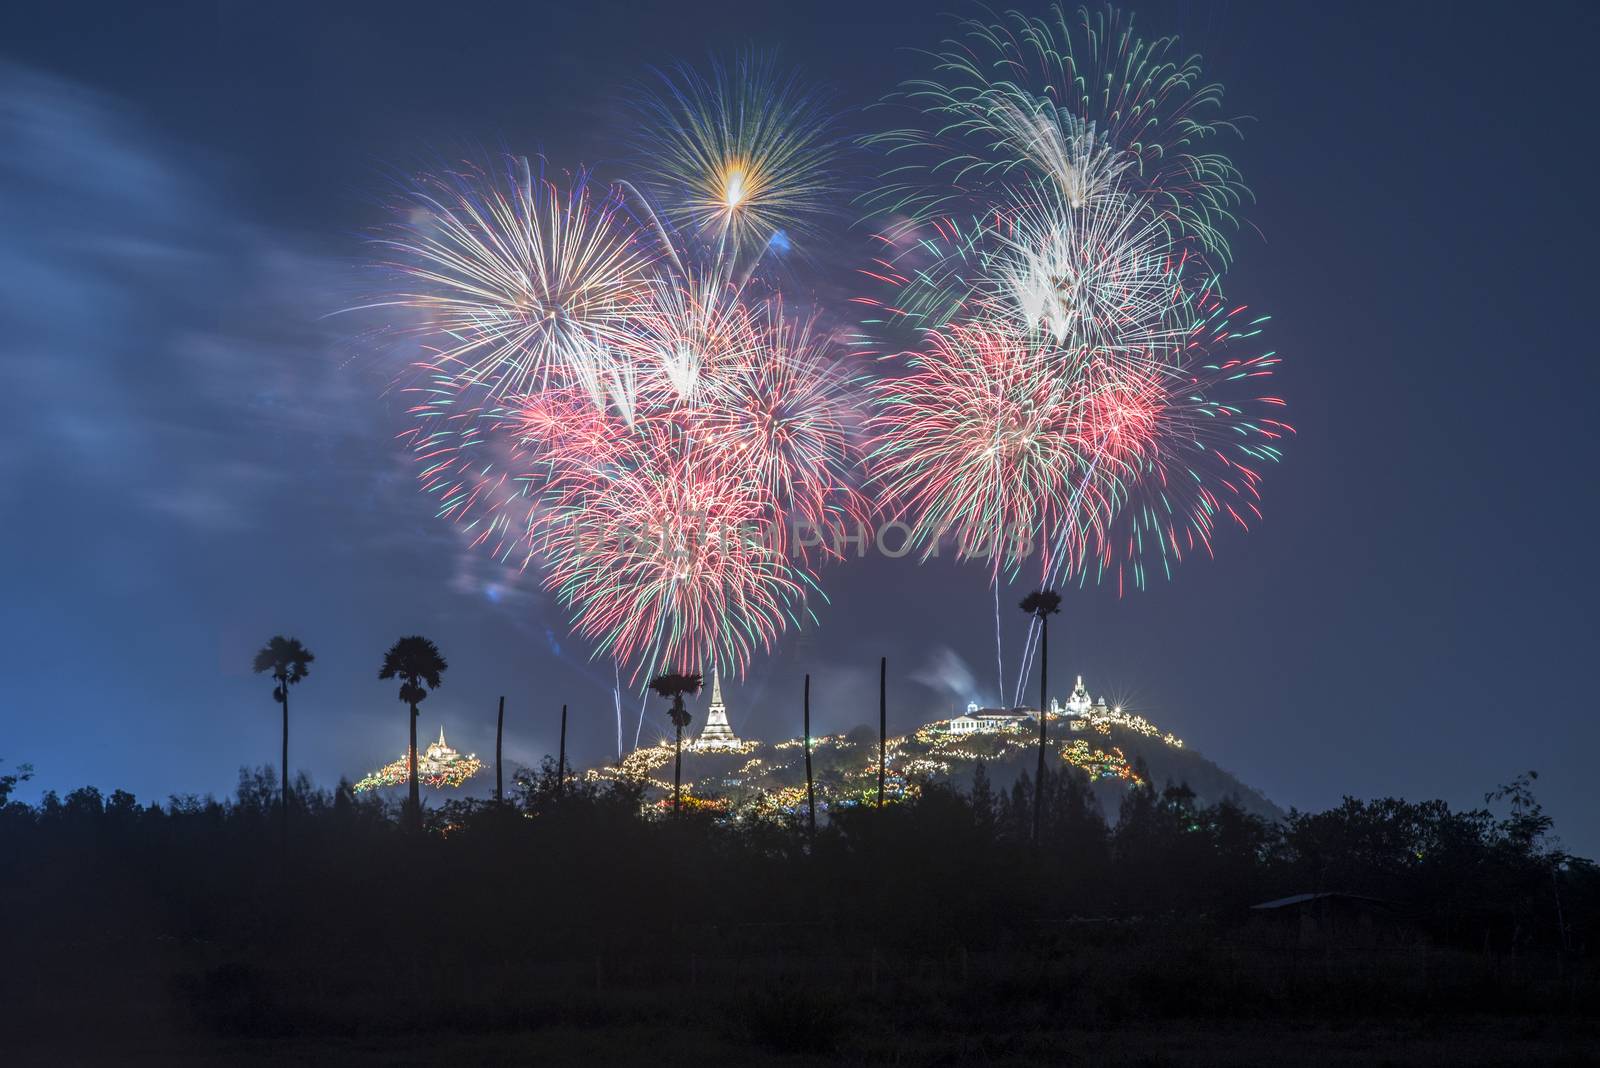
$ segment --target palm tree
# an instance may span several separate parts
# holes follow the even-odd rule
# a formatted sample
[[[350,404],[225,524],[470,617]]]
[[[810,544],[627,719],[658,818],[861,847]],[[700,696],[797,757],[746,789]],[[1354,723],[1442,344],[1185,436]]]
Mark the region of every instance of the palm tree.
[[[681,748],[683,732],[692,718],[685,708],[683,698],[685,694],[697,693],[702,687],[703,679],[701,674],[664,673],[650,682],[649,687],[659,695],[672,700],[673,704],[669,714],[675,729],[675,756],[673,806],[674,813],[679,812],[681,793]]]
[[[288,772],[288,687],[299,682],[309,674],[309,665],[316,657],[297,639],[280,636],[275,636],[254,656],[253,669],[255,673],[270,672],[276,684],[273,693],[273,699],[281,704],[282,712],[282,799],[281,827],[283,850],[287,853],[288,811],[287,793],[289,781]]]
[[[383,679],[400,678],[399,699],[410,707],[409,788],[409,819],[412,831],[421,831],[420,797],[418,779],[416,727],[419,703],[427,697],[429,691],[439,688],[442,674],[449,666],[434,642],[422,636],[402,637],[387,651],[378,678]]]
[[[1034,802],[1032,824],[1032,840],[1037,844],[1040,834],[1041,809],[1046,777],[1045,750],[1047,738],[1046,722],[1047,706],[1048,630],[1049,616],[1060,612],[1061,596],[1053,590],[1041,589],[1026,596],[1020,603],[1020,608],[1040,621],[1041,631],[1040,654],[1039,660],[1041,675],[1039,717],[1039,741],[1037,775],[1034,790]]]

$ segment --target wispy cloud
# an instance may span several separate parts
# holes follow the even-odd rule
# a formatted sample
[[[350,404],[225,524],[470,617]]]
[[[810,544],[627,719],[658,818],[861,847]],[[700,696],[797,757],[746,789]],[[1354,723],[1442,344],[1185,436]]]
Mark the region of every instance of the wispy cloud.
[[[386,456],[369,445],[378,435],[371,385],[338,361],[339,334],[321,317],[348,275],[340,262],[250,222],[226,202],[212,162],[160,137],[115,101],[64,81],[12,66],[0,66],[0,264],[0,276],[10,297],[0,307],[0,354],[14,402],[8,418],[28,448],[0,453],[5,493],[19,511],[54,491],[93,495],[103,515],[141,511],[206,530],[234,528],[260,519],[264,505],[292,476],[292,463],[314,458],[375,468]]]

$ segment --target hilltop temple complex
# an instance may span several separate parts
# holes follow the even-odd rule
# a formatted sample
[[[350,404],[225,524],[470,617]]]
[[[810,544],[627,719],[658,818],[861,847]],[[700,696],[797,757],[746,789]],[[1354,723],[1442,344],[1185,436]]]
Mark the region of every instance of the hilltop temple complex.
[[[456,788],[481,771],[484,765],[474,754],[463,756],[446,742],[443,725],[437,741],[429,744],[417,759],[418,784],[432,788]],[[382,787],[403,785],[409,782],[409,762],[405,754],[398,759],[368,775],[355,784],[354,789],[359,792]]]
[[[1126,714],[1121,706],[1109,706],[1103,696],[1096,702],[1092,700],[1080,674],[1074,688],[1064,703],[1052,697],[1049,708],[1050,719],[1066,717],[1069,731],[1097,730],[1106,734],[1113,725],[1148,736],[1159,736],[1168,744],[1181,749],[1183,742],[1169,732],[1164,734],[1142,716]],[[957,735],[1000,732],[1020,727],[1025,720],[1036,719],[1036,711],[1027,707],[1001,709],[980,707],[976,702],[970,702],[964,712],[950,719],[946,728],[948,733]]]

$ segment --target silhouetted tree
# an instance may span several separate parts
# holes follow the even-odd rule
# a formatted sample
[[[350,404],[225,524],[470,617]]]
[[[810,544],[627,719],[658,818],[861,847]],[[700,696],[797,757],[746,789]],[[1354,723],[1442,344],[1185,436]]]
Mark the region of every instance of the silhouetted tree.
[[[28,780],[32,777],[32,767],[28,764],[20,764],[14,773],[0,775],[0,806],[4,806],[8,801],[10,795],[17,785]]]
[[[400,677],[399,699],[409,705],[409,786],[408,813],[411,830],[421,830],[421,813],[417,763],[416,723],[419,714],[417,705],[433,690],[441,686],[441,675],[449,666],[437,646],[430,640],[421,636],[402,637],[386,652],[379,675],[380,680]]]
[[[1014,781],[1009,792],[1003,792],[998,796],[997,811],[997,828],[1001,837],[1014,841],[1025,841],[1029,833],[1029,823],[1028,806],[1033,795],[1032,782],[1026,770],[1022,770]]]
[[[992,837],[995,827],[995,800],[991,784],[984,761],[980,759],[975,762],[971,795],[971,804],[976,825],[986,837]]]
[[[691,674],[665,673],[652,680],[648,686],[659,695],[673,701],[669,714],[675,729],[675,753],[673,807],[675,814],[680,808],[681,782],[681,747],[683,731],[690,723],[691,717],[685,707],[683,699],[685,694],[697,693],[702,685],[702,677],[699,673]]]
[[[1042,805],[1046,782],[1045,752],[1047,739],[1047,701],[1048,633],[1049,616],[1060,612],[1061,596],[1053,590],[1042,589],[1028,594],[1020,603],[1020,609],[1038,619],[1041,629],[1040,653],[1039,657],[1040,673],[1039,742],[1031,837],[1036,843],[1039,838]]]
[[[282,847],[287,852],[289,771],[288,742],[289,729],[288,706],[288,687],[296,684],[309,674],[309,665],[316,657],[297,639],[274,636],[255,656],[252,667],[255,673],[269,672],[276,683],[272,697],[280,703],[282,710],[281,825]]]

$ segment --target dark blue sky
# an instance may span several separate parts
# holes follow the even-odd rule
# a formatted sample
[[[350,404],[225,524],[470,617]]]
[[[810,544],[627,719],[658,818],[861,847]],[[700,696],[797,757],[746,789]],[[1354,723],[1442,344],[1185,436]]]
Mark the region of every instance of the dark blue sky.
[[[275,760],[277,713],[248,659],[271,633],[296,633],[319,654],[310,679],[295,691],[294,763],[325,783],[389,760],[404,748],[404,709],[375,675],[383,649],[402,633],[434,636],[453,666],[424,709],[424,732],[444,721],[461,748],[492,751],[494,698],[508,694],[508,752],[530,762],[552,747],[559,703],[573,704],[578,758],[601,758],[615,743],[608,667],[592,663],[531,577],[502,574],[431,517],[391,436],[405,424],[381,393],[385,365],[350,318],[326,318],[360,291],[361,236],[382,220],[386,174],[478,144],[620,169],[627,131],[619,96],[649,65],[773,47],[847,107],[867,104],[911,71],[941,30],[924,3],[254,4],[12,5],[0,22],[0,348],[9,400],[0,469],[0,632],[9,655],[0,703],[0,759],[35,764],[38,788],[126,787],[143,796],[228,790],[240,764]],[[1600,854],[1600,810],[1593,785],[1594,503],[1593,93],[1585,74],[1599,22],[1592,6],[1161,4],[1134,5],[1147,32],[1178,32],[1226,85],[1229,111],[1253,117],[1233,154],[1258,198],[1237,241],[1229,294],[1269,314],[1298,438],[1267,485],[1266,522],[1144,594],[1073,593],[1056,632],[1054,670],[1144,712],[1286,806],[1326,807],[1345,793],[1479,802],[1482,793],[1530,766],[1570,848]],[[980,569],[870,560],[825,575],[833,604],[728,695],[737,729],[754,735],[796,734],[799,672],[816,673],[823,730],[870,720],[876,655],[891,656],[893,719],[902,725],[946,715],[970,688],[954,680],[967,664],[981,699],[993,689],[991,606]],[[819,286],[847,283],[858,252],[847,242],[819,254]]]

